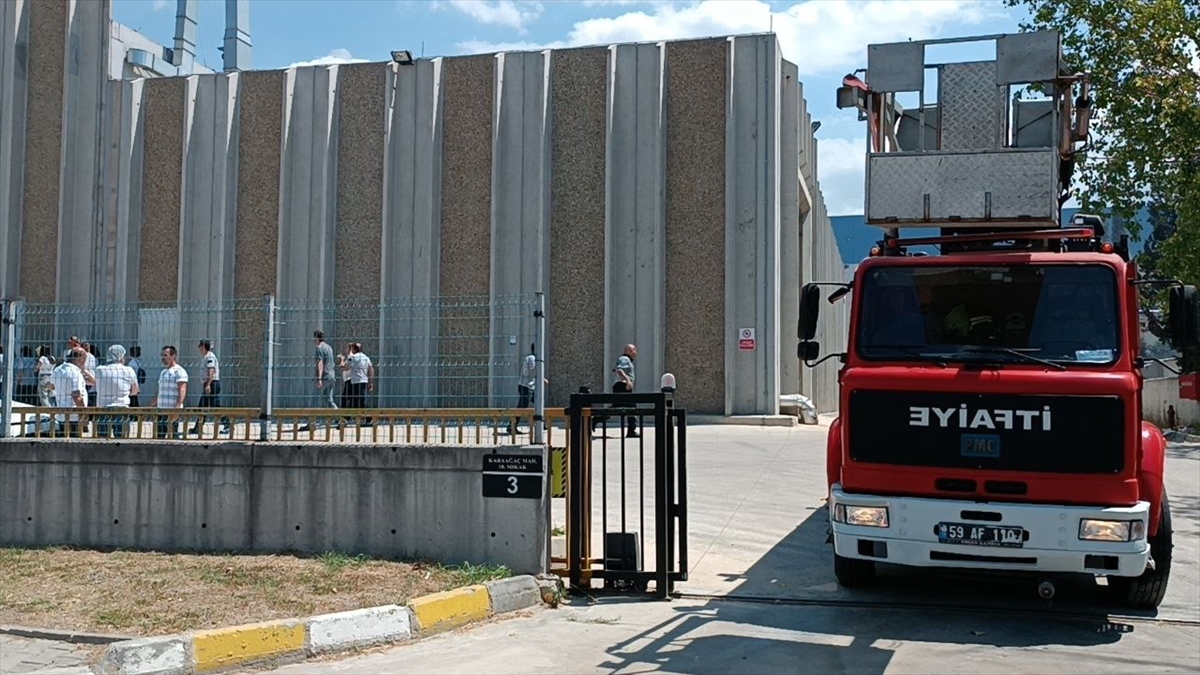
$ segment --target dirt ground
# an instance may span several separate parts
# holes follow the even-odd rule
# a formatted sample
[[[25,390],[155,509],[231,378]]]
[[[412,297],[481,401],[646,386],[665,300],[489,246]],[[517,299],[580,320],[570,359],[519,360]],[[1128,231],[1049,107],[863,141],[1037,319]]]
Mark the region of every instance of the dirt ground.
[[[410,598],[509,575],[505,568],[404,563],[333,554],[310,558],[252,555],[174,555],[138,552],[98,552],[57,548],[32,550],[0,549],[0,623],[60,630],[148,636],[392,604],[403,604]]]

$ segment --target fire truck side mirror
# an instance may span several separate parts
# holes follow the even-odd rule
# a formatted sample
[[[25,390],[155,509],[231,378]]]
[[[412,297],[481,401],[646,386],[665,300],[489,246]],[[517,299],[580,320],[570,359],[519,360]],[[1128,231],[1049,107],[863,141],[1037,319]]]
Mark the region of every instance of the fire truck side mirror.
[[[1169,292],[1168,323],[1171,339],[1175,348],[1181,351],[1200,347],[1200,294],[1194,286],[1171,287]]]
[[[803,362],[810,362],[816,360],[820,353],[820,347],[819,343],[814,341],[805,340],[798,343],[797,354],[798,358]]]
[[[811,341],[816,333],[820,301],[820,288],[815,284],[810,283],[803,286],[800,296],[799,309],[798,338],[803,341]]]

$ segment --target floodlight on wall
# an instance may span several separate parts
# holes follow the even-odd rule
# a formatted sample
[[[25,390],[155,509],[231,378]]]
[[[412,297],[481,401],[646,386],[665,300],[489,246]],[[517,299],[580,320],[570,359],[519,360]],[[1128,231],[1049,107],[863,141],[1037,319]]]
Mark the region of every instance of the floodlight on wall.
[[[821,121],[813,121],[811,124],[811,130],[814,135],[821,126]]]
[[[402,66],[413,65],[414,61],[410,50],[397,50],[395,51],[391,51],[392,60],[396,63]]]

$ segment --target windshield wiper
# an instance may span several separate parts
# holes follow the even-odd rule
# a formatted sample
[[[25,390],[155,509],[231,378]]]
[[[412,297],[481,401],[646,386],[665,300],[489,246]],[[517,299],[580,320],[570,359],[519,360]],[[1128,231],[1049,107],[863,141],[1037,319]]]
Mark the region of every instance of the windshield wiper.
[[[965,352],[980,352],[1001,353],[1017,357],[1028,362],[1038,363],[1047,366],[1060,370],[1066,370],[1066,367],[1059,363],[1033,356],[1023,351],[1011,348],[994,346],[974,345],[965,345],[961,350]]]
[[[921,345],[885,344],[870,344],[868,345],[862,345],[861,348],[872,349],[894,349],[935,364],[943,368],[947,368],[947,363],[929,354],[920,351]]]

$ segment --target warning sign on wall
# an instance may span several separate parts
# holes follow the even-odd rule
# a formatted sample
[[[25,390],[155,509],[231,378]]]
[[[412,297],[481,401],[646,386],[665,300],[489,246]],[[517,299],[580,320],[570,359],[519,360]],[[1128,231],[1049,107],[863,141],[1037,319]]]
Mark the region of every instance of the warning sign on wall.
[[[754,351],[756,347],[755,328],[741,328],[739,330],[738,339],[739,349],[745,351]]]

